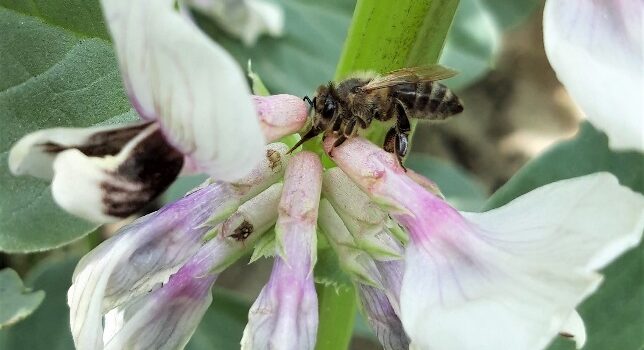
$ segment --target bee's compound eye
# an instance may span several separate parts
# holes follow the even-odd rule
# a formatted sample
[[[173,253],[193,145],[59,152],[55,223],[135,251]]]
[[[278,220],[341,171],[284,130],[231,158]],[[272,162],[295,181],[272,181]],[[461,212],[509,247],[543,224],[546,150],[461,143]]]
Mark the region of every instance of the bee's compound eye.
[[[322,116],[326,118],[331,118],[333,115],[335,111],[336,106],[334,101],[330,99],[327,99],[325,102],[324,107],[322,112]]]

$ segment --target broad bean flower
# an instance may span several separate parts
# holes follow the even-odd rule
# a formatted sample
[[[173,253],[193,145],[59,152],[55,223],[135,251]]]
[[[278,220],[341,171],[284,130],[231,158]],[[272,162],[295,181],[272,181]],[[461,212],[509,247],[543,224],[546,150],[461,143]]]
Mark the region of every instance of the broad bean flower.
[[[127,93],[143,121],[131,125],[97,127],[89,129],[49,129],[26,136],[11,150],[10,163],[13,172],[53,178],[53,195],[62,207],[85,218],[106,221],[133,213],[167,187],[182,169],[205,172],[213,177],[177,201],[128,224],[81,259],[68,292],[71,330],[77,349],[183,349],[212,301],[211,290],[222,270],[254,249],[261,237],[274,259],[272,274],[249,311],[248,322],[239,345],[244,349],[313,350],[317,341],[318,311],[313,272],[316,263],[318,230],[337,254],[340,265],[355,285],[361,309],[385,349],[544,349],[560,332],[574,337],[580,347],[585,337],[583,322],[574,309],[601,284],[600,269],[620,254],[639,243],[644,229],[644,196],[620,185],[614,176],[604,172],[551,183],[526,194],[497,209],[482,213],[459,212],[445,201],[434,182],[400,166],[395,156],[359,137],[352,137],[332,151],[336,167],[324,169],[316,153],[297,150],[290,155],[286,143],[265,144],[301,129],[306,119],[306,105],[294,96],[252,97],[239,69],[224,50],[208,39],[168,0],[102,0],[106,20],[112,34]],[[329,134],[322,145],[328,151],[335,140]]]
[[[106,21],[111,32],[127,95],[142,121],[121,125],[111,125],[86,128],[57,128],[38,131],[24,137],[13,146],[9,158],[10,169],[15,174],[27,174],[51,180],[53,197],[60,206],[72,213],[95,222],[115,221],[138,211],[167,188],[182,170],[190,172],[204,172],[220,180],[234,180],[246,175],[263,156],[265,142],[274,140],[298,130],[306,120],[306,105],[298,97],[287,95],[264,97],[251,95],[242,71],[230,55],[174,9],[174,0],[103,0],[102,4]]]
[[[559,79],[591,123],[607,133],[610,147],[619,150],[637,150],[644,153],[644,68],[644,40],[642,27],[644,10],[644,2],[639,0],[547,0],[543,20],[545,49],[549,60]]]

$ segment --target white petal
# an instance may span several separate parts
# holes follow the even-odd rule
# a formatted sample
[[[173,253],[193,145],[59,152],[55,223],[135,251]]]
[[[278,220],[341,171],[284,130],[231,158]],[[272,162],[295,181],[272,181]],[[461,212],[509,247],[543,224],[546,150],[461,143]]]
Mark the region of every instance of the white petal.
[[[412,246],[408,249],[406,257],[406,269],[401,292],[402,322],[412,342],[420,349],[440,349],[485,350],[508,349],[534,350],[543,349],[560,330],[574,307],[597,287],[601,280],[600,276],[569,271],[563,266],[555,266],[551,269],[508,257],[504,252],[490,249],[475,240],[434,245],[431,256],[420,247]],[[453,231],[452,234],[468,235],[474,233]],[[468,247],[463,249],[456,246]]]
[[[81,148],[92,153],[109,154],[115,150],[119,150],[147,124],[140,124],[102,126],[86,128],[57,128],[41,130],[31,133],[23,137],[12,147],[9,156],[9,168],[14,175],[22,175],[26,174],[45,179],[51,179],[53,175],[53,169],[52,165],[56,156],[65,149],[72,148]]]
[[[203,13],[210,16],[217,21],[217,24],[228,33],[239,38],[247,45],[253,45],[261,35],[265,33],[275,36],[281,35],[284,27],[284,15],[282,9],[277,5],[267,1],[261,0],[188,0],[189,4]]]
[[[483,213],[462,213],[465,217],[474,222],[482,229],[494,233],[495,245],[506,248],[531,260],[565,265],[589,271],[594,271],[600,269],[628,249],[637,245],[641,238],[644,225],[644,196],[618,184],[617,180],[611,173],[596,173],[590,175],[556,182],[539,188],[520,197],[500,208]]]
[[[406,254],[406,267],[401,294],[402,322],[413,343],[421,349],[543,349],[566,325],[576,306],[599,286],[602,277],[593,272],[639,242],[644,228],[644,196],[619,185],[612,175],[600,173],[554,183],[535,190],[496,210],[479,214],[466,214],[467,221],[436,199],[432,203],[434,212],[419,219],[411,228],[425,233],[416,232]]]
[[[609,137],[610,146],[617,149],[632,149],[644,151],[644,57],[642,18],[644,11],[644,2],[637,0],[614,0],[610,1],[590,0],[548,0],[544,12],[544,42],[548,58],[558,77],[592,123],[606,132]]]
[[[173,145],[196,162],[202,170],[218,179],[231,181],[246,175],[264,155],[264,142],[248,87],[243,72],[227,52],[211,40],[194,25],[175,10],[173,0],[102,0],[105,17],[111,32],[127,91],[134,106],[145,120],[160,120],[164,132]]]
[[[53,165],[55,174],[52,183],[52,191],[54,198],[59,205],[71,213],[91,221],[100,223],[114,221],[132,214],[139,210],[168,187],[174,180],[180,171],[183,163],[183,156],[166,143],[158,130],[158,125],[152,124],[131,140],[115,155],[106,155],[102,157],[87,156],[78,149],[70,149],[62,152],[56,157]]]
[[[572,338],[575,342],[576,348],[581,349],[584,345],[586,341],[586,333],[584,323],[578,312],[574,311],[570,316],[565,323],[563,327],[560,331],[560,334],[566,337]]]

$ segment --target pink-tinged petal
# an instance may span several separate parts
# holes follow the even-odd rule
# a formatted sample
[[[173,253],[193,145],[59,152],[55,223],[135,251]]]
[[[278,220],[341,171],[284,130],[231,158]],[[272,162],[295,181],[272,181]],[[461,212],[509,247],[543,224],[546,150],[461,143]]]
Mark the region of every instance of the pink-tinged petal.
[[[162,282],[202,246],[202,236],[213,227],[205,224],[210,216],[221,210],[227,211],[232,192],[225,184],[215,184],[194,192],[180,200],[140,219],[120,230],[117,235],[104,242],[82,259],[75,270],[72,285],[68,292],[68,303],[70,307],[70,324],[77,348],[102,348],[102,316],[106,311],[123,304],[147,291],[156,284]]]
[[[307,119],[309,106],[300,98],[292,95],[280,94],[281,95],[263,96],[253,96],[254,101],[263,134],[268,141],[274,141],[298,131],[305,126]]]
[[[194,160],[201,170],[220,180],[233,181],[247,174],[262,157],[264,142],[250,93],[243,72],[230,55],[198,29],[195,25],[177,12],[174,0],[101,0],[104,14],[113,39],[125,86],[132,103],[143,119],[159,121],[166,136],[177,149]]]
[[[215,20],[220,27],[228,33],[242,40],[245,45],[252,46],[262,34],[268,34],[272,36],[278,36],[282,34],[284,25],[284,15],[282,9],[277,5],[271,2],[262,0],[238,0],[234,1],[222,0],[188,0],[187,2],[190,6],[211,17]]]
[[[405,270],[401,290],[401,319],[414,347],[446,349],[542,349],[561,331],[577,305],[598,287],[602,278],[595,271],[626,250],[638,244],[644,228],[644,196],[619,185],[612,175],[601,173],[550,184],[518,198],[504,207],[485,213],[463,215],[407,177],[392,155],[363,139],[353,138],[333,150],[334,160],[358,185],[374,199],[392,209],[392,214],[409,232],[411,238],[406,251]],[[334,140],[325,140],[327,147]]]
[[[581,108],[591,123],[608,134],[610,146],[616,149],[632,149],[644,151],[644,73],[643,19],[644,4],[641,0],[547,0],[543,19],[545,48],[549,60],[558,77]]]
[[[363,314],[385,350],[409,350],[409,339],[404,330],[400,319],[391,304],[386,294],[381,290],[368,285],[358,284],[356,288]]]
[[[316,258],[316,224],[322,177],[322,167],[317,155],[309,152],[301,152],[294,156],[287,167],[282,195],[279,205],[279,215],[275,228],[278,243],[277,254],[270,279],[263,289],[249,312],[249,321],[245,329],[241,344],[243,349],[264,349],[305,350],[314,348],[318,323],[317,300],[313,277],[313,268]]]
[[[212,300],[211,288],[218,275],[209,273],[208,269],[209,265],[197,259],[212,260],[202,255],[211,254],[207,251],[197,255],[168,280],[166,284],[147,295],[120,309],[111,310],[106,319],[106,327],[108,331],[104,340],[106,350],[135,349],[182,349],[187,343],[197,327]]]

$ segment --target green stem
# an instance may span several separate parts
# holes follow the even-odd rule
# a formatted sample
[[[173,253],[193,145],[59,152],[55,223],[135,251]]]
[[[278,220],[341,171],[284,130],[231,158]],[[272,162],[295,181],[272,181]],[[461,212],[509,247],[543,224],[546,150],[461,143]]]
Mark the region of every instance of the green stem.
[[[370,70],[382,73],[405,67],[435,64],[438,60],[458,4],[458,0],[358,0],[341,57],[335,75],[335,81],[339,80],[356,71]],[[354,288],[339,293],[332,287],[320,286],[318,291],[320,307],[317,350],[338,350],[347,349],[351,338],[356,305]],[[387,129],[373,125],[366,136],[374,143],[381,144]],[[325,165],[333,163],[329,160],[325,159]]]
[[[353,288],[346,288],[338,291],[334,286],[317,284],[317,290],[319,305],[319,317],[320,321],[318,329],[317,338],[316,350],[339,350],[348,348],[352,337],[356,306],[355,297],[355,293]]]

